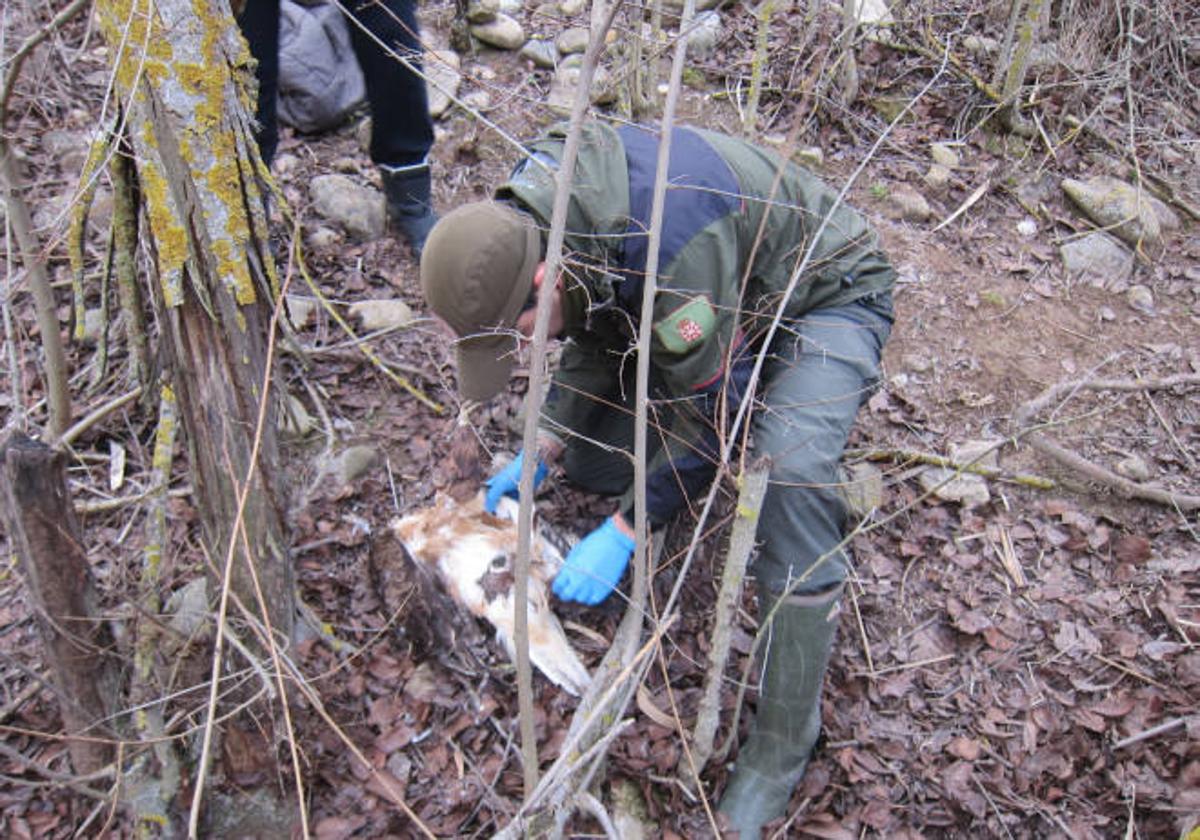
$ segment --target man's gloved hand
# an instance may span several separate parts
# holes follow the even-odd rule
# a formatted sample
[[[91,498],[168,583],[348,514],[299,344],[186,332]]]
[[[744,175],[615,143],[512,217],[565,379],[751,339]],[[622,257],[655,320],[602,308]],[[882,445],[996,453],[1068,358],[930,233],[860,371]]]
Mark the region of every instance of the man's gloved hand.
[[[552,587],[554,593],[561,599],[580,602],[589,605],[598,604],[610,594],[621,578],[630,560],[636,544],[634,539],[618,523],[618,514],[610,518],[576,545],[569,554],[562,569],[556,577]]]
[[[486,491],[484,507],[488,513],[495,514],[497,506],[502,496],[508,495],[514,498],[520,497],[518,491],[525,450],[523,450],[507,465],[485,482]],[[539,459],[535,469],[533,485],[534,491],[547,475],[548,469],[545,463]]]

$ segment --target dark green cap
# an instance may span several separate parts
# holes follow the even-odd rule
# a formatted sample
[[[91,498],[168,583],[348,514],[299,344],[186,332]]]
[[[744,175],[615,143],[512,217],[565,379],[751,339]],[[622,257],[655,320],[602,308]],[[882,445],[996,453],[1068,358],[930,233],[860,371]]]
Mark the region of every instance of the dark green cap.
[[[422,252],[420,269],[423,292],[430,306],[458,335],[457,351],[459,392],[466,400],[487,401],[505,387],[511,373],[518,344],[513,327],[530,293],[536,268],[541,260],[541,239],[533,219],[507,205],[486,201],[464,205],[443,216],[431,230]]]

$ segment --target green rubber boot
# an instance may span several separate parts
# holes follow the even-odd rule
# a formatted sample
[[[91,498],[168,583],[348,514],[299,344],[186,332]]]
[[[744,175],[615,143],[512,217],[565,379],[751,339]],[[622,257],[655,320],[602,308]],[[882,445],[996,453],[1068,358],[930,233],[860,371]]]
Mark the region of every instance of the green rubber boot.
[[[836,629],[842,586],[820,594],[789,596],[776,611],[767,648],[764,678],[753,729],[738,754],[736,767],[718,806],[742,840],[759,840],[762,826],[782,815],[794,790],[803,775],[821,728],[821,689]],[[775,597],[760,591],[760,603],[765,616]]]

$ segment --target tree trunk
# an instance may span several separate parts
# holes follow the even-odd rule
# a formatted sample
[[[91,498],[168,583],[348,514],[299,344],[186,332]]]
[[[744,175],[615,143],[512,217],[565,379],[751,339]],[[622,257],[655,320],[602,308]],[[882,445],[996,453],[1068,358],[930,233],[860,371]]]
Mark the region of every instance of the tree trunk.
[[[66,487],[63,455],[19,433],[12,435],[0,449],[3,474],[0,478],[0,510],[20,563],[45,649],[54,685],[59,689],[62,717],[68,736],[87,736],[87,739],[69,737],[68,746],[73,768],[79,774],[93,773],[111,762],[111,744],[89,739],[111,735],[106,723],[117,688],[116,663],[109,655],[112,637],[96,613],[97,594]]]
[[[97,5],[99,23],[115,60],[114,73],[130,106],[129,128],[158,276],[154,300],[189,448],[205,545],[214,568],[224,570],[228,556],[232,591],[243,604],[269,623],[277,637],[291,636],[294,610],[293,577],[285,542],[273,399],[263,399],[270,382],[268,343],[273,302],[273,265],[266,244],[266,222],[258,186],[261,163],[251,129],[244,87],[252,63],[225,2],[214,0],[102,0]]]

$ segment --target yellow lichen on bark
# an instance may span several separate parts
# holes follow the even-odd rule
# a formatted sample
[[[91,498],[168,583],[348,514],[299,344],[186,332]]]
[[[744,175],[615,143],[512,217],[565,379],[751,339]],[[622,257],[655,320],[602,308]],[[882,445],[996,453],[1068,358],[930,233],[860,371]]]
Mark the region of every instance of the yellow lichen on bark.
[[[158,266],[165,302],[169,306],[178,306],[182,301],[182,273],[188,253],[187,233],[175,213],[169,194],[169,186],[157,161],[150,157],[143,157],[139,170],[151,232],[155,240]]]
[[[128,99],[138,104],[140,121],[135,121],[134,140],[147,189],[145,195],[151,230],[158,246],[158,262],[166,299],[172,306],[181,302],[181,275],[192,252],[190,238],[198,236],[194,253],[213,255],[212,271],[240,306],[255,303],[258,297],[247,250],[252,236],[246,206],[247,192],[255,192],[242,177],[241,154],[252,151],[246,137],[248,121],[236,115],[246,108],[246,99],[233,74],[251,62],[244,40],[239,37],[225,5],[206,0],[96,0],[101,29],[109,45],[114,71]]]
[[[120,89],[127,94],[134,94],[140,74],[145,74],[153,84],[158,84],[165,76],[167,67],[173,56],[171,41],[163,35],[161,24],[154,13],[151,0],[97,0],[96,5],[98,25],[111,53],[110,62]]]
[[[235,56],[227,55],[225,34],[230,19],[214,11],[214,5],[204,0],[192,0],[192,8],[202,28],[201,49],[205,64],[190,78],[201,98],[190,131],[202,134],[209,152],[204,169],[196,174],[221,212],[208,214],[213,251],[218,260],[217,270],[223,283],[230,288],[239,304],[246,305],[257,301],[254,282],[246,257],[250,222],[245,211],[243,184],[239,176],[238,151],[234,127],[228,119],[229,105],[237,99],[232,69],[237,61],[244,58],[244,42],[239,38]],[[225,224],[218,227],[222,216]]]

